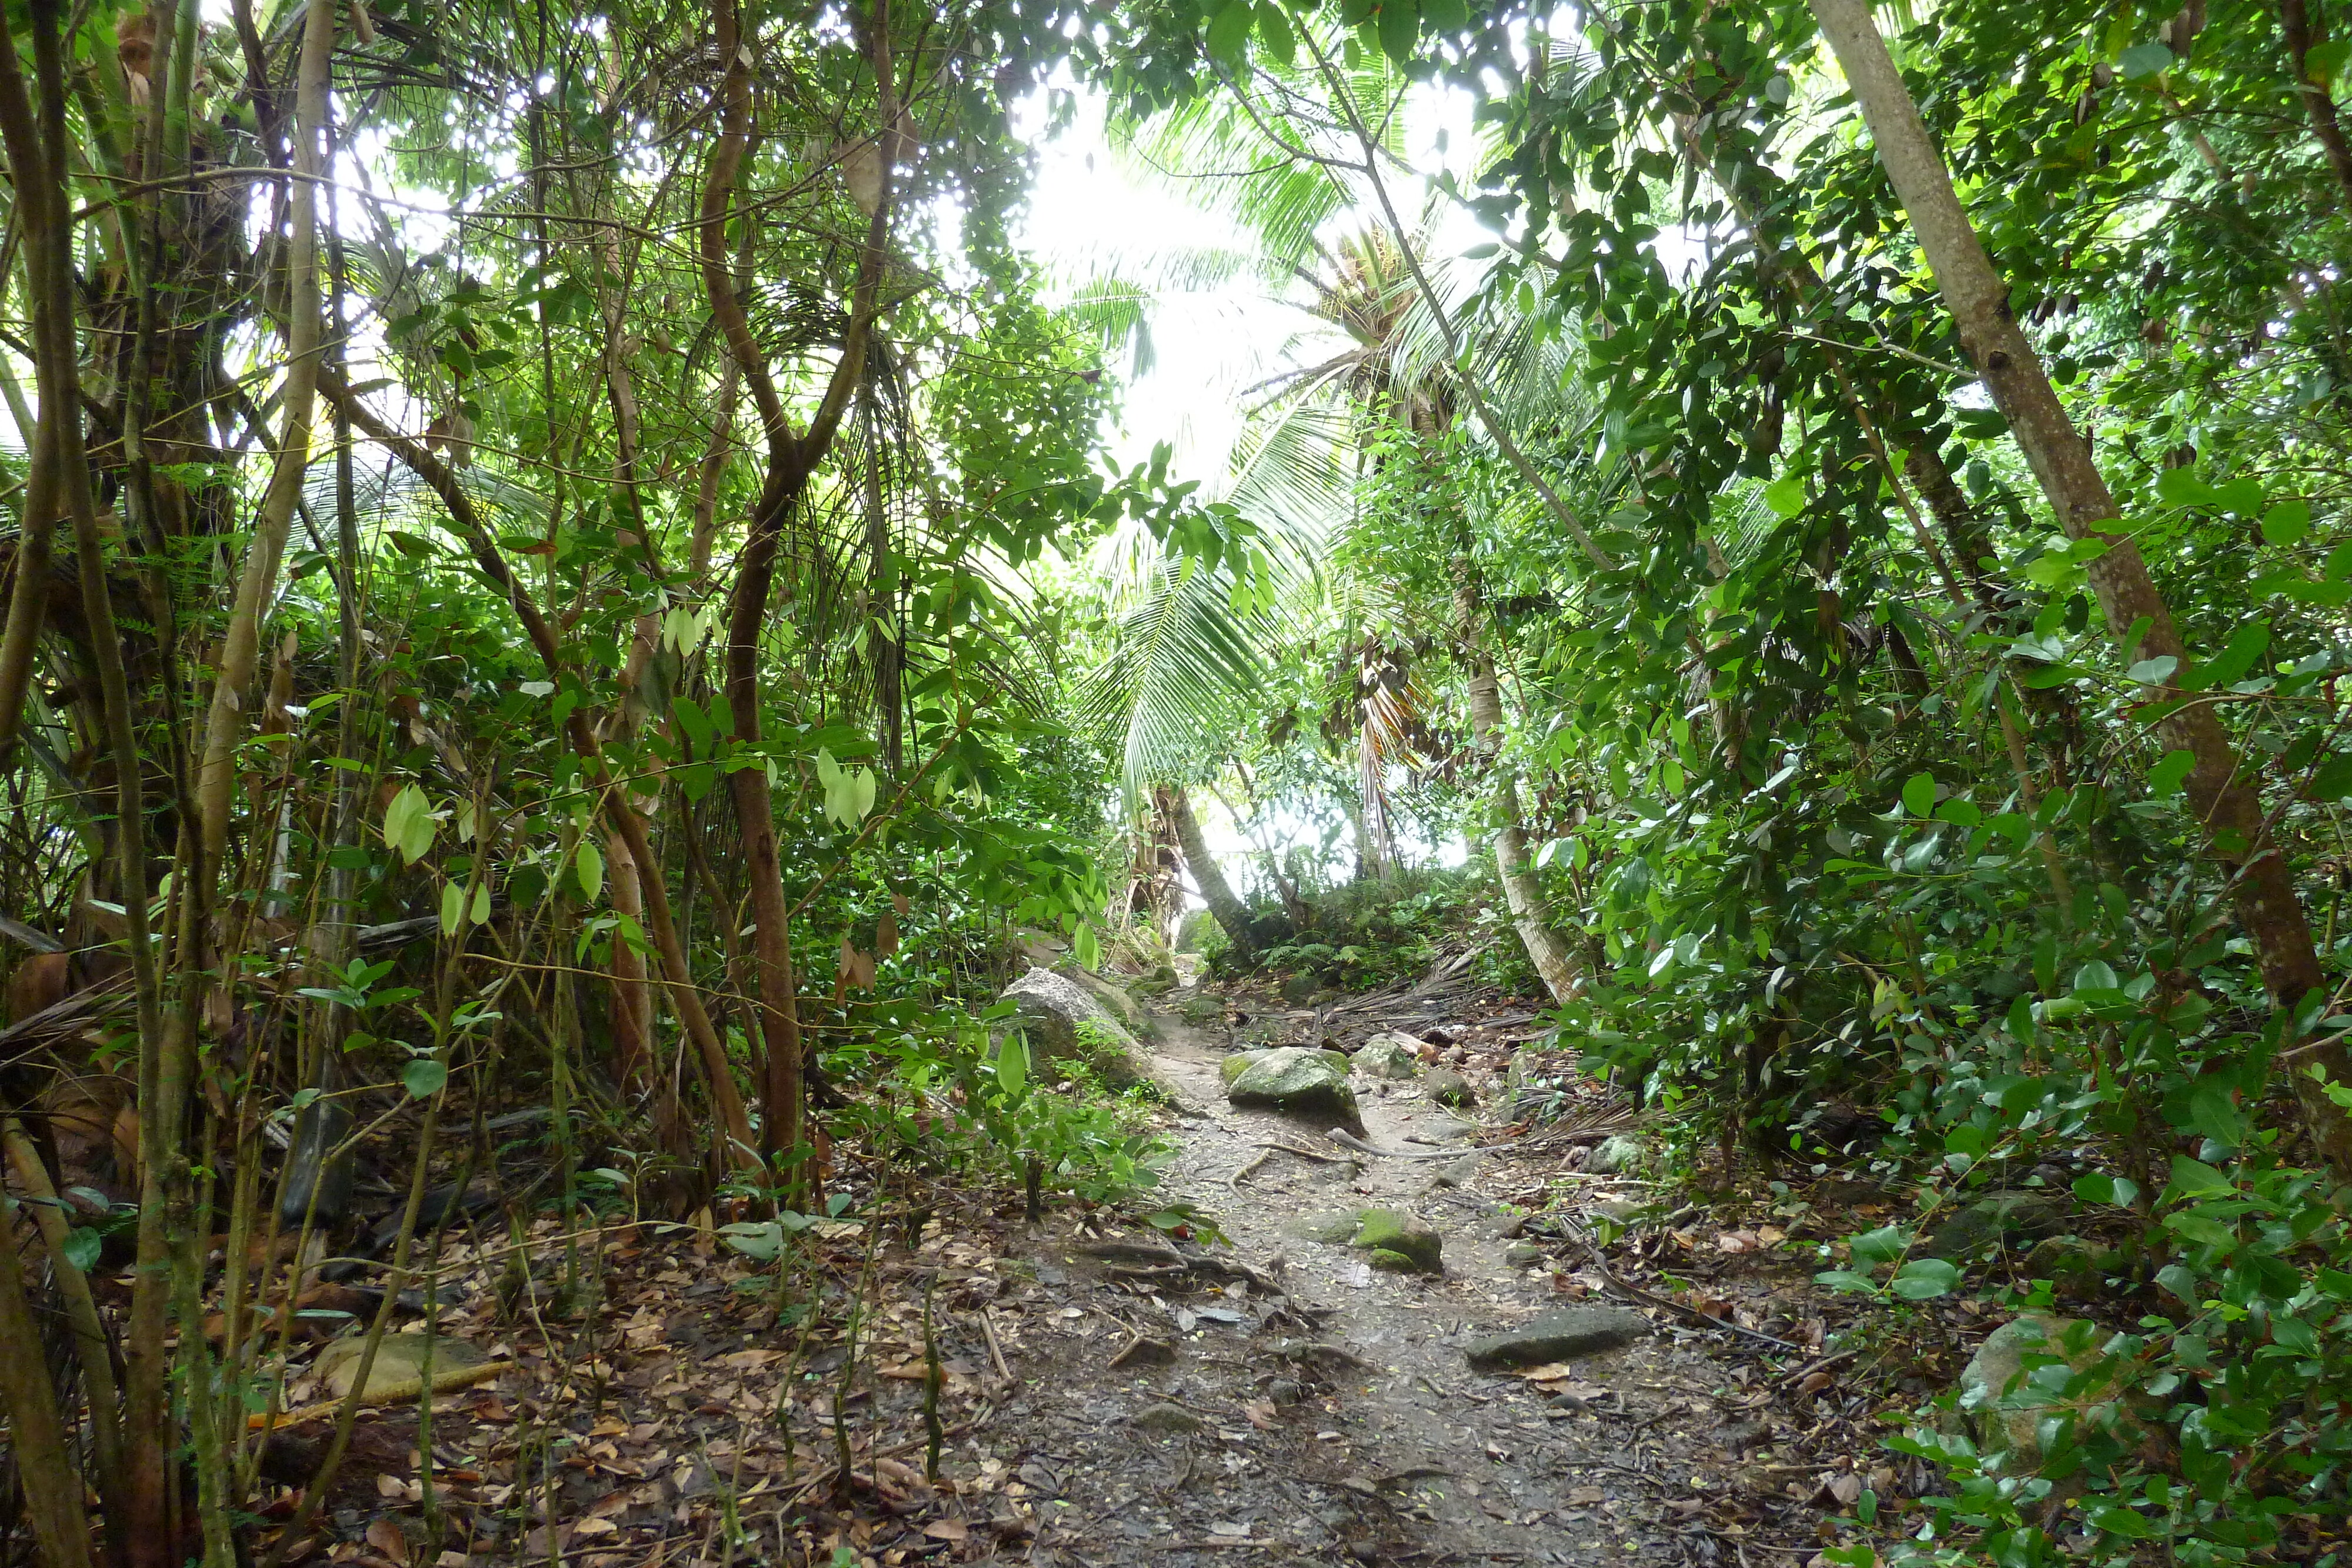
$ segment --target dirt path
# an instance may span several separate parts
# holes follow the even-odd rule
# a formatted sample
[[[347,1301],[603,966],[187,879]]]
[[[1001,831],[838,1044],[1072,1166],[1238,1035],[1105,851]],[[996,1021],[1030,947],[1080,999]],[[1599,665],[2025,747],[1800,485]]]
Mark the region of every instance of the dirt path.
[[[1157,1071],[1200,1114],[1182,1122],[1171,1189],[1220,1218],[1238,1258],[1275,1289],[1121,1275],[1123,1264],[1068,1226],[1050,1227],[1032,1252],[1037,1282],[1003,1302],[1014,1373],[1026,1386],[1011,1424],[1026,1448],[1010,1493],[1036,1507],[1030,1562],[1097,1565],[1123,1563],[1715,1563],[1718,1553],[1703,1530],[1685,1530],[1710,1483],[1691,1460],[1736,1394],[1702,1343],[1663,1324],[1625,1348],[1580,1361],[1567,1384],[1473,1373],[1462,1349],[1470,1337],[1519,1326],[1559,1302],[1546,1268],[1507,1260],[1512,1217],[1478,1193],[1508,1155],[1325,1164],[1277,1153],[1231,1186],[1269,1142],[1338,1155],[1319,1128],[1227,1104],[1217,1073],[1225,1035],[1158,1017]],[[1300,1239],[1285,1227],[1316,1212],[1375,1206],[1414,1211],[1444,1236],[1444,1278],[1376,1273],[1350,1248]],[[1366,1134],[1375,1146],[1424,1151],[1464,1137],[1471,1125],[1403,1082],[1362,1093]]]

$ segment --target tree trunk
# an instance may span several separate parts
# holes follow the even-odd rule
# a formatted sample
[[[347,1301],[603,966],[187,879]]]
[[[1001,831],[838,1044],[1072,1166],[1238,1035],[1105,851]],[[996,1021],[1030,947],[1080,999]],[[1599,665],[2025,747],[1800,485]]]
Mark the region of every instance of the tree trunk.
[[[2326,85],[2312,76],[2305,61],[2310,49],[2326,40],[2325,16],[2317,11],[2316,0],[2280,0],[2280,16],[2296,90],[2304,102],[2316,140],[2322,148],[2331,171],[2347,193],[2352,195],[2352,147],[2348,147],[2339,120],[2336,106]]]
[[[1207,845],[1203,832],[1186,791],[1181,788],[1162,788],[1153,791],[1160,810],[1174,829],[1188,869],[1211,915],[1226,936],[1236,959],[1245,965],[1255,961],[1256,939],[1247,907],[1234,892]]]
[[[2103,527],[2119,518],[2119,509],[2011,308],[2009,295],[1953,190],[1948,172],[1871,17],[1866,0],[1811,0],[1811,7],[1852,87],[1885,170],[1936,277],[1962,342],[2070,538],[2105,538],[2108,550],[2087,566],[2091,586],[2129,663],[2168,657],[2177,662],[2169,677],[2147,688],[2148,700],[2177,706],[2157,728],[2165,746],[2190,753],[2188,799],[2206,835],[2209,855],[2224,870],[2239,924],[2254,945],[2267,992],[2276,1005],[2295,1008],[2326,981],[2285,859],[2268,834],[2259,798],[2211,705],[2187,701],[2190,658],[2136,545],[2127,535]],[[2352,1121],[2300,1072],[2295,1084],[2310,1127],[2337,1174],[2352,1174]],[[2313,1044],[2304,1051],[2336,1082],[2352,1082],[2352,1053],[2331,1042]]]
[[[1483,643],[1483,597],[1475,568],[1466,555],[1457,558],[1456,613],[1470,671],[1468,699],[1475,749],[1493,787],[1494,852],[1507,903],[1528,959],[1556,1002],[1566,1002],[1575,989],[1578,975],[1563,944],[1544,917],[1542,894],[1530,860],[1515,775],[1500,758],[1503,713],[1495,665]]]

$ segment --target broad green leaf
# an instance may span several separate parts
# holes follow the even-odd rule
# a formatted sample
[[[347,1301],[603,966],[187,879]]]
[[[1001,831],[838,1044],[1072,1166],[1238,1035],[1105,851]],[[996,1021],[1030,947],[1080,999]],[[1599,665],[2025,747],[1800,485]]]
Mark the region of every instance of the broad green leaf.
[[[418,786],[413,783],[404,787],[386,806],[382,828],[386,845],[400,854],[406,863],[413,864],[429,851],[436,828],[428,799]]]
[[[2131,665],[2126,674],[2127,678],[2135,683],[2146,685],[2160,685],[2170,679],[2180,664],[2179,658],[2172,655],[2160,655],[2154,658],[2139,661]]]
[[[2308,531],[2311,521],[2310,508],[2305,501],[2290,499],[2273,506],[2261,520],[2261,530],[2265,540],[2273,545],[2284,546],[2297,543]]]
[[[1206,46],[1212,57],[1229,65],[1238,62],[1246,46],[1256,15],[1250,0],[1228,0],[1212,18],[1206,33]]]
[[[1025,1039],[1017,1030],[1007,1033],[999,1047],[996,1063],[996,1080],[1001,1090],[1006,1096],[1017,1099],[1025,1086],[1029,1063]]]
[[[1903,786],[1901,796],[1906,810],[1915,816],[1925,818],[1932,815],[1936,800],[1936,782],[1932,776],[1923,772],[1912,776]]]
[[[2168,752],[2149,771],[2148,781],[2151,795],[2158,799],[2168,799],[2179,793],[2186,779],[2194,768],[2194,755],[2187,749],[2176,749]]]
[[[403,1085],[411,1098],[423,1099],[438,1092],[446,1083],[448,1075],[446,1066],[435,1057],[415,1057],[405,1067],[402,1075]]]
[[[96,1269],[100,1261],[104,1239],[99,1230],[84,1227],[77,1227],[69,1229],[62,1249],[65,1261],[77,1270],[86,1274]]]
[[[444,883],[439,903],[439,924],[444,937],[455,936],[464,915],[465,896],[463,885],[453,881]]]
[[[1947,1294],[1956,1287],[1960,1277],[1958,1269],[1944,1259],[1922,1258],[1906,1261],[1889,1282],[1893,1292],[1905,1300],[1922,1301]]]
[[[2126,80],[2140,80],[2156,76],[2170,68],[2177,59],[2171,50],[2160,43],[2146,42],[2123,51],[2116,63]]]
[[[1764,487],[1762,497],[1768,507],[1783,518],[1793,517],[1804,510],[1808,503],[1801,476],[1790,474],[1775,480]]]
[[[579,841],[576,853],[577,882],[583,899],[593,904],[598,897],[604,882],[604,858],[599,848],[593,839],[583,836]]]
[[[477,883],[468,915],[469,923],[477,925],[488,923],[491,911],[492,897],[488,883],[487,880]]]
[[[1859,1265],[1870,1268],[1883,1267],[1893,1263],[1907,1250],[1911,1243],[1910,1234],[1899,1227],[1887,1226],[1850,1238],[1853,1259]]]
[[[1090,973],[1098,971],[1101,961],[1101,948],[1095,928],[1090,922],[1079,925],[1075,935],[1073,944],[1074,956],[1084,969]]]

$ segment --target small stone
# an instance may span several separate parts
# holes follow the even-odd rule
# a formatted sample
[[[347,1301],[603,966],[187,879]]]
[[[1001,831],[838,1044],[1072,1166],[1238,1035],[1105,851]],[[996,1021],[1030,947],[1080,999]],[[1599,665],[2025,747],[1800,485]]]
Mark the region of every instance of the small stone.
[[[1298,1405],[1304,1397],[1303,1385],[1296,1379],[1277,1376],[1269,1383],[1267,1392],[1271,1402],[1281,1408]]]
[[[1483,1163],[1483,1155],[1470,1154],[1439,1166],[1433,1172],[1431,1185],[1433,1188],[1456,1188],[1466,1185],[1477,1173]]]
[[[1457,1108],[1469,1108],[1477,1103],[1476,1092],[1464,1075],[1450,1069],[1441,1069],[1429,1072],[1424,1090],[1427,1099],[1433,1103]]]
[[[1212,1429],[1210,1422],[1185,1407],[1170,1402],[1160,1401],[1146,1406],[1130,1419],[1130,1425],[1141,1431],[1166,1436],[1198,1436],[1206,1434]]]
[[[1541,1263],[1546,1256],[1545,1249],[1536,1243],[1522,1241],[1508,1246],[1504,1254],[1506,1264],[1515,1268],[1525,1268]]]
[[[1375,1269],[1435,1274],[1443,1271],[1442,1254],[1443,1239],[1438,1232],[1416,1218],[1395,1210],[1374,1208],[1362,1210],[1350,1246],[1371,1253],[1370,1260]]]
[[[1472,1340],[1465,1348],[1469,1365],[1477,1371],[1498,1371],[1574,1359],[1621,1347],[1649,1331],[1649,1322],[1640,1312],[1621,1306],[1588,1305],[1549,1311],[1520,1328]]]

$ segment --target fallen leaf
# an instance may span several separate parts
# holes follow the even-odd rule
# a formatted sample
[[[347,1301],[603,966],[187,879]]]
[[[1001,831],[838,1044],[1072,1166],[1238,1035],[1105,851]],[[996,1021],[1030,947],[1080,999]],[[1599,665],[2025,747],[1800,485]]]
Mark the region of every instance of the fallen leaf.
[[[1836,1380],[1829,1371],[1815,1371],[1802,1380],[1799,1385],[1800,1393],[1809,1395],[1817,1393],[1832,1385]]]
[[[410,1547],[405,1534],[397,1522],[389,1519],[378,1519],[370,1524],[365,1532],[365,1541],[395,1564],[405,1565],[410,1562]]]
[[[1261,1430],[1272,1430],[1276,1425],[1276,1406],[1269,1401],[1254,1401],[1241,1404],[1240,1408],[1254,1427]]]
[[[1826,1489],[1836,1502],[1843,1506],[1851,1506],[1857,1500],[1863,1489],[1862,1477],[1849,1473],[1833,1476],[1826,1482]]]
[[[923,1532],[927,1537],[953,1543],[961,1543],[969,1539],[969,1529],[961,1520],[951,1517],[945,1517],[927,1522],[923,1528]]]
[[[1766,1246],[1776,1246],[1786,1240],[1786,1232],[1779,1227],[1767,1225],[1759,1227],[1755,1233],[1758,1241]]]
[[[1717,1249],[1725,1253],[1737,1254],[1756,1251],[1759,1247],[1759,1237],[1752,1231],[1736,1230],[1719,1234],[1717,1239]]]
[[[1601,1489],[1592,1486],[1571,1488],[1568,1494],[1568,1501],[1572,1506],[1591,1506],[1600,1504],[1605,1500],[1605,1495]]]
[[[592,1515],[579,1520],[572,1526],[571,1533],[574,1536],[599,1536],[616,1532],[618,1528],[611,1520]]]

